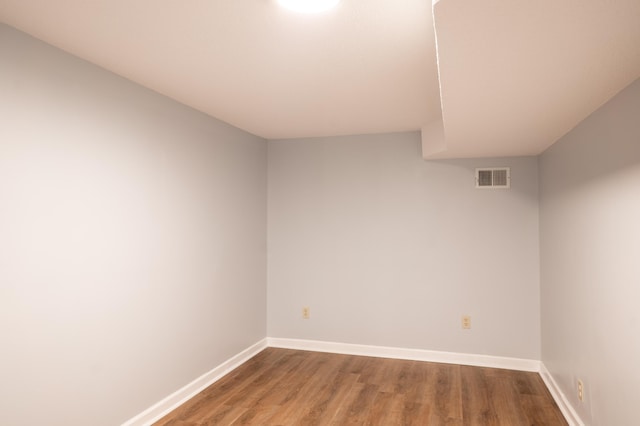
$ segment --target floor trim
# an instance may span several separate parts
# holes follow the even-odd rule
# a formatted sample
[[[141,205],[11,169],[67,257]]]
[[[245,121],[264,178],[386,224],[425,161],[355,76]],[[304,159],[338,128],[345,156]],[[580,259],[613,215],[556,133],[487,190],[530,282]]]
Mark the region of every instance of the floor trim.
[[[562,391],[542,361],[540,364],[540,374],[545,384],[570,426],[583,426],[585,425],[566,396]]]
[[[540,361],[527,359],[445,352],[425,350],[352,344],[306,340],[279,338],[267,338],[268,346],[271,347],[313,351],[365,356],[423,361],[507,369],[532,372],[540,372]]]
[[[247,361],[258,353],[267,348],[267,339],[263,339],[204,374],[185,386],[168,396],[131,419],[122,424],[122,426],[147,426],[152,424],[172,411],[221,378]]]

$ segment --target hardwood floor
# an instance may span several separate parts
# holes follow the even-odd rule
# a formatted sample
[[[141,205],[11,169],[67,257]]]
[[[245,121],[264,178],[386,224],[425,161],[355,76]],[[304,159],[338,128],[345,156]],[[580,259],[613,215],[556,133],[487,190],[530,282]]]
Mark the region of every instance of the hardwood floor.
[[[156,426],[235,425],[458,425],[551,426],[567,424],[538,374],[506,370],[424,362],[387,359],[268,348],[159,421]]]

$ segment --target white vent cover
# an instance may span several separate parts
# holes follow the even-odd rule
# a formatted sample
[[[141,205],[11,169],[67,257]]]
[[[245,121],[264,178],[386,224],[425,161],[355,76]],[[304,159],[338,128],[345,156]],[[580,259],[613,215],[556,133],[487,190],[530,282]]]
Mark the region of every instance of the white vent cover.
[[[476,188],[486,188],[491,189],[506,188],[510,188],[510,168],[478,168],[476,171]]]

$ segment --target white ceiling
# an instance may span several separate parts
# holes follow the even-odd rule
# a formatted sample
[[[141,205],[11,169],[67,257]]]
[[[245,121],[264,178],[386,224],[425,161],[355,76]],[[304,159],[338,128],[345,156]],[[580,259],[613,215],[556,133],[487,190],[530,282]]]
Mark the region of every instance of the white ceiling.
[[[479,1],[457,0],[441,0],[434,5],[446,150],[433,156],[461,157],[504,155],[536,155],[552,144],[618,92],[640,76],[640,0],[485,0]]]
[[[343,0],[335,10],[315,17],[284,11],[272,0],[0,0],[0,20],[51,44],[231,124],[267,139],[377,133],[423,129],[423,145],[432,158],[538,154],[626,85],[640,76],[640,0],[482,0],[440,0],[432,9],[431,0]],[[436,54],[433,18],[439,42]]]

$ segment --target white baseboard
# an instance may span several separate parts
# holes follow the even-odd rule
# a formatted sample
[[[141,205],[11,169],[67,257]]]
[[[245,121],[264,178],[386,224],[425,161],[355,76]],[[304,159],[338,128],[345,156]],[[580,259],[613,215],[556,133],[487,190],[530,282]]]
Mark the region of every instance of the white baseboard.
[[[575,410],[553,378],[553,377],[541,361],[540,370],[540,374],[551,394],[570,426],[584,426],[585,424],[581,419]]]
[[[294,339],[274,338],[267,338],[268,347],[272,347],[354,355],[412,360],[486,367],[507,369],[532,372],[540,372],[540,361],[535,360],[503,357],[424,350],[351,344]]]
[[[160,419],[230,372],[244,363],[252,357],[267,347],[267,339],[264,339],[229,359],[191,382],[182,388],[173,393],[136,416],[122,424],[122,426],[148,426]]]

